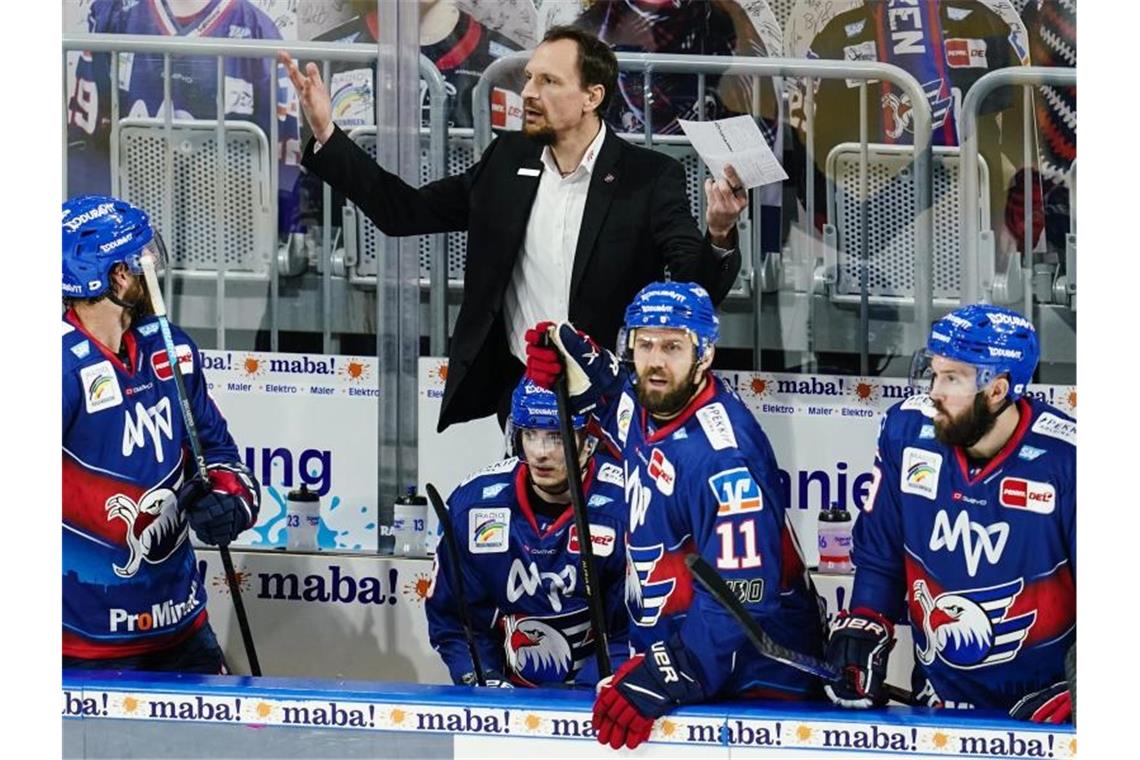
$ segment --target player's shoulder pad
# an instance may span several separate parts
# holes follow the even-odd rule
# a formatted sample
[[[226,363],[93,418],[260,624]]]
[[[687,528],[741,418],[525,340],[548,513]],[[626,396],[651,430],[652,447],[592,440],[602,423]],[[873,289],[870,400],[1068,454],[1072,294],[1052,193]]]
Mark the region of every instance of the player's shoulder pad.
[[[1033,403],[1034,417],[1029,429],[1029,433],[1058,441],[1064,444],[1075,448],[1077,442],[1076,433],[1076,420],[1056,408],[1044,403],[1037,402]]]
[[[590,491],[591,495],[588,506],[600,506],[611,501],[624,501],[624,471],[622,465],[607,453],[598,452],[593,455],[593,460],[596,467]]]
[[[936,414],[933,402],[927,393],[917,393],[893,405],[883,416],[879,435],[898,441],[912,441],[916,439],[935,439],[935,431],[932,419]]]
[[[716,400],[703,406],[695,412],[695,416],[710,445],[714,451],[739,448],[735,431],[728,411],[722,401]]]
[[[71,369],[86,361],[92,356],[100,353],[84,333],[65,320],[63,320],[61,329],[62,333],[62,369],[65,374]]]
[[[166,348],[157,317],[149,316],[133,323],[131,328],[144,361],[150,362],[159,371],[158,367],[169,363],[166,356]],[[201,370],[201,362],[199,349],[191,337],[179,327],[168,322],[172,341],[179,359],[179,366],[184,376],[191,375]]]
[[[482,486],[485,480],[488,484],[500,482],[510,484],[514,473],[520,463],[518,457],[510,457],[487,466],[471,474],[461,482],[456,491],[471,485]]]

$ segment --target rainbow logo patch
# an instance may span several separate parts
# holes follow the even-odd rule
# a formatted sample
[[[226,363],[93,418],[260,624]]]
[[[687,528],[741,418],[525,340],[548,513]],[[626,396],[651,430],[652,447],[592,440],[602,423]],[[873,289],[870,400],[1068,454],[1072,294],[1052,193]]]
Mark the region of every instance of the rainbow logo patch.
[[[507,551],[509,542],[510,514],[510,508],[490,508],[488,509],[472,509],[469,513],[469,529],[468,536],[469,550],[472,554],[489,553],[498,553]]]

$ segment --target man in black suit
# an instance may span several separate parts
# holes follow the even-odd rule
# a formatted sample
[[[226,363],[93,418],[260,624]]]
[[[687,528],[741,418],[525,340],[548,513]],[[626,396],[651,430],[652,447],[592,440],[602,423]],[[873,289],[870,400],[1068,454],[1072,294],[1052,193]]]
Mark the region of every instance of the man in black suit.
[[[626,143],[600,119],[616,89],[617,62],[609,48],[589,32],[568,27],[551,28],[526,65],[523,132],[500,135],[468,171],[415,188],[380,167],[333,123],[329,95],[315,64],[309,62],[303,74],[288,54],[278,53],[287,68],[314,136],[305,147],[302,165],[349,198],[388,236],[468,231],[464,294],[451,345],[448,371],[438,428],[498,412],[503,421],[511,391],[525,368],[525,330],[542,320],[571,321],[606,345],[614,345],[626,305],[643,285],[662,279],[666,266],[673,279],[699,282],[719,304],[730,290],[741,265],[734,223],[748,201],[737,174],[729,168],[724,179],[706,181],[708,235],[702,236],[689,211],[683,167],[671,157]]]

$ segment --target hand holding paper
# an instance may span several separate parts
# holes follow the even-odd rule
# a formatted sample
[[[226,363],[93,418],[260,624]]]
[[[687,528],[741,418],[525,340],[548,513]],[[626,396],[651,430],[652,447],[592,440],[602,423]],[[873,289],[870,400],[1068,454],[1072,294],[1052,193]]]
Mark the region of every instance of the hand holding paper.
[[[679,120],[682,129],[714,177],[719,178],[726,177],[726,164],[730,163],[739,179],[742,187],[747,189],[788,179],[787,175],[766,142],[753,118],[747,114],[725,119],[703,122]]]

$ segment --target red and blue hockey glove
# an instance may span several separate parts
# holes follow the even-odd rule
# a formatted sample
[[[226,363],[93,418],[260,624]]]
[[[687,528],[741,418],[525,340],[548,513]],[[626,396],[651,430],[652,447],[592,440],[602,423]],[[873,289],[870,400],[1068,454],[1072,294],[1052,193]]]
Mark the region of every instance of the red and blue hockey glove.
[[[601,398],[620,392],[624,376],[620,363],[613,353],[600,347],[590,336],[576,329],[569,322],[562,322],[550,335],[557,349],[559,367],[564,367],[571,410],[574,414],[585,414],[594,410]],[[535,352],[534,370],[528,360],[528,374],[540,384],[548,379],[552,388],[558,373],[546,374],[546,354]]]
[[[857,608],[849,612],[842,611],[832,626],[827,651],[827,662],[841,670],[841,678],[823,687],[829,699],[837,705],[850,708],[866,708],[885,705],[888,700],[884,688],[889,653],[895,645],[893,624],[879,613],[868,608]]]
[[[1026,695],[1011,708],[1008,714],[1015,719],[1034,722],[1055,724],[1072,722],[1073,715],[1071,694],[1068,681],[1061,681],[1043,689]]]
[[[526,331],[525,336],[527,357],[525,375],[537,385],[548,390],[553,389],[557,378],[563,369],[562,360],[558,350],[552,341],[545,340],[556,323],[549,321],[542,321]]]
[[[700,701],[704,698],[703,691],[683,649],[679,647],[675,650],[663,641],[653,643],[647,654],[634,656],[620,667],[612,677],[599,683],[598,693],[593,712],[593,725],[599,742],[618,750],[623,746],[633,749],[649,737],[655,719],[671,711],[678,705]]]
[[[209,465],[207,469],[209,480],[207,484],[196,476],[184,484],[178,492],[178,507],[186,514],[189,524],[200,541],[209,545],[225,546],[257,521],[260,499],[260,488],[256,480],[244,465],[238,463]]]

